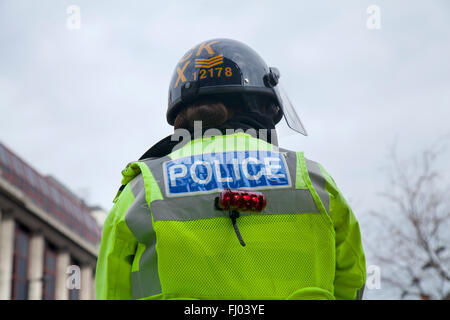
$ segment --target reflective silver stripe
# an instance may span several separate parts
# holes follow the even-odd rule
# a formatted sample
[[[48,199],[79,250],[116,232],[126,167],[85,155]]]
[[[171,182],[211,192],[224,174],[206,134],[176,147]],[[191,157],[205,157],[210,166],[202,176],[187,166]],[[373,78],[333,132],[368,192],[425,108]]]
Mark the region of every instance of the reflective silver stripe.
[[[148,205],[145,198],[145,190],[142,175],[140,174],[129,183],[134,196],[135,200],[128,210],[125,217],[126,224],[139,242],[145,244],[146,247],[139,261],[139,271],[132,272],[131,278],[132,284],[132,293],[133,299],[138,299],[162,293],[157,266],[157,255],[155,250],[156,236],[152,224],[152,219]]]
[[[319,166],[316,162],[309,160],[305,158],[306,165],[310,179],[314,188],[319,196],[328,214],[329,214],[329,194],[326,190],[326,180],[321,171]]]
[[[218,195],[218,193],[212,193],[210,194],[204,194],[196,196],[190,196],[175,198],[169,198],[165,200],[156,200],[151,203],[153,217],[155,221],[162,220],[172,220],[183,221],[200,219],[217,217],[228,216],[228,212],[217,210],[214,206],[214,200]],[[320,213],[309,190],[281,189],[276,190],[258,190],[266,196],[267,201],[267,205],[265,209],[261,214],[282,214],[305,213]],[[242,213],[242,215],[247,215],[251,213]]]
[[[140,267],[139,271],[132,272],[131,276],[132,288],[132,295],[133,299],[138,299],[143,298],[162,293],[160,281],[157,268],[157,256],[155,248],[155,242],[153,242],[151,246],[146,248],[142,255],[140,259]]]
[[[163,220],[175,220],[182,221],[216,217],[227,216],[228,213],[215,209],[214,204],[214,199],[218,196],[218,192],[211,193],[192,196],[186,196],[174,198],[167,198],[165,192],[162,163],[167,160],[167,157],[152,161],[145,161],[154,176],[165,199],[152,201],[150,205],[154,221]],[[309,190],[295,189],[295,182],[291,187],[282,189],[256,190],[264,194],[267,199],[267,207],[261,214],[282,214],[305,213],[320,213]],[[291,177],[291,181],[295,181],[296,173],[296,153],[285,150],[280,150],[285,157]]]
[[[293,186],[295,186],[296,175],[297,163],[297,157],[296,153],[289,150],[283,148],[279,148],[279,150],[278,151],[284,155],[286,162],[288,166],[289,171],[291,174],[291,181],[293,181]]]

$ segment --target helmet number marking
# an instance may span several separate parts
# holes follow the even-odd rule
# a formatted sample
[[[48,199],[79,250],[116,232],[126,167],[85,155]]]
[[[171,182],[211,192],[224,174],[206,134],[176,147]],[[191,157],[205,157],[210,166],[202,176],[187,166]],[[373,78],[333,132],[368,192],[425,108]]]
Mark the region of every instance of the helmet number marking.
[[[215,77],[220,78],[223,74],[227,77],[231,77],[233,75],[231,67],[225,67],[227,68],[220,67],[216,67],[218,68],[200,69],[199,74],[199,79],[215,78]],[[197,81],[197,72],[193,72],[192,74],[195,81],[196,79]],[[225,70],[224,72],[222,71]]]

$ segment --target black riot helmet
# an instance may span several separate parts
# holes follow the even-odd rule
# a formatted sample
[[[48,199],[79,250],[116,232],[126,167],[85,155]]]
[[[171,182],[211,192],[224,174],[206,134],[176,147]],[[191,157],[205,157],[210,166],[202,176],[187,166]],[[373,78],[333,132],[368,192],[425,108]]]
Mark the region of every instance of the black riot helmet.
[[[289,99],[279,83],[280,74],[277,68],[268,67],[262,58],[250,47],[238,41],[230,39],[213,39],[201,43],[190,49],[179,61],[174,71],[170,84],[168,101],[167,120],[169,124],[173,125],[176,117],[179,112],[198,98],[204,96],[235,94],[240,94],[244,96],[251,96],[266,97],[277,106],[277,111],[273,113],[273,120],[275,124],[279,122],[284,114],[287,123],[290,128],[307,136],[306,131]]]

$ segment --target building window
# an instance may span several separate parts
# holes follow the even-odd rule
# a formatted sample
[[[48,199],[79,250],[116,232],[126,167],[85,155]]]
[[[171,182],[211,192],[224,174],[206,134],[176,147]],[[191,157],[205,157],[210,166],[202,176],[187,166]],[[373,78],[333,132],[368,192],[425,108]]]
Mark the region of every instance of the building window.
[[[78,271],[73,271],[76,272],[71,275],[75,277],[74,280],[75,281],[71,284],[75,285],[75,288],[71,289],[69,289],[69,300],[79,300],[80,289],[78,289],[76,288],[76,284],[80,284],[81,278],[80,280],[81,275],[78,269]],[[70,264],[73,265],[78,266],[79,269],[80,264],[77,260],[72,258]]]
[[[46,243],[44,254],[44,261],[43,284],[43,300],[53,300],[55,297],[55,290],[56,268],[56,250],[48,243]]]
[[[15,233],[15,238],[13,264],[12,294],[12,299],[17,300],[23,300],[27,299],[28,295],[28,266],[29,246],[30,234],[25,228],[18,224],[16,224]]]

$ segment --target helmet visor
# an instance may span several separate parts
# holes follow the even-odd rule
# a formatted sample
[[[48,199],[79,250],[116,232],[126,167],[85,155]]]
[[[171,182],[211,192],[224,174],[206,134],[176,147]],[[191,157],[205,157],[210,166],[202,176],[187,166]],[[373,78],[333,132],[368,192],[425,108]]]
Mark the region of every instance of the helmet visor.
[[[277,98],[284,115],[287,125],[293,130],[306,136],[307,136],[307,132],[300,119],[293,105],[287,95],[281,83],[278,83],[274,88]]]

